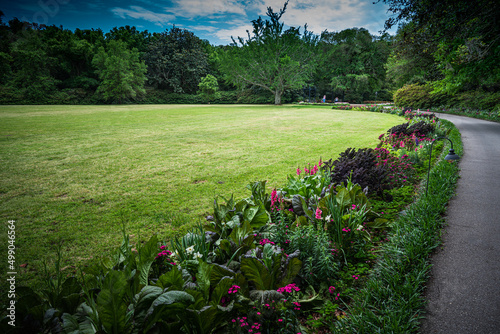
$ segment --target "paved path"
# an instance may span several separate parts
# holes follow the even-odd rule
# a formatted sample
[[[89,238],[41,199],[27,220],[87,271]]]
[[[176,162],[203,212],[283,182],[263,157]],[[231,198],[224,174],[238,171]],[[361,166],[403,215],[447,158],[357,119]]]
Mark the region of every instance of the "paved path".
[[[457,185],[455,197],[450,201],[446,219],[447,225],[444,230],[443,244],[432,258],[432,270],[426,296],[428,302],[426,318],[423,322],[421,330],[423,334],[435,333],[458,334],[467,333],[496,334],[500,333],[500,124],[486,121],[451,115],[440,114],[438,117],[452,121],[462,134],[464,153],[460,163],[460,178]]]

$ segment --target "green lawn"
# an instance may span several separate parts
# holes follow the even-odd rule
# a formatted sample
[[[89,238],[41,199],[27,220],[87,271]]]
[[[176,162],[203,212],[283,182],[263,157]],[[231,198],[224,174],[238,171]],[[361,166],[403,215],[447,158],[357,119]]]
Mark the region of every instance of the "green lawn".
[[[57,243],[62,240],[66,266],[72,266],[93,257],[108,253],[121,241],[121,225],[125,222],[127,232],[134,235],[132,240],[158,233],[161,240],[183,232],[210,212],[215,195],[247,197],[249,193],[245,188],[248,183],[267,179],[269,188],[283,186],[287,175],[294,174],[297,167],[336,157],[348,147],[375,147],[379,135],[404,120],[394,115],[375,113],[332,110],[328,107],[203,105],[127,105],[123,106],[0,106],[0,215],[3,221],[0,240],[6,246],[7,220],[16,219],[16,265],[28,263],[27,268],[19,268],[18,280],[29,282],[40,272],[42,259],[52,260]]]

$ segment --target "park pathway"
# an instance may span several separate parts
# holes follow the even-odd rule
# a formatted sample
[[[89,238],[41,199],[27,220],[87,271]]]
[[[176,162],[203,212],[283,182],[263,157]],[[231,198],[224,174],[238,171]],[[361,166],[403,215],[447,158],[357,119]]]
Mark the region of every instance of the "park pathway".
[[[454,334],[496,334],[500,333],[500,124],[466,117],[442,114],[437,115],[441,118],[446,119],[454,123],[461,133],[464,149],[464,154],[460,162],[460,179],[458,180],[455,197],[449,203],[443,237],[443,244],[432,257],[431,275],[426,294],[427,305],[426,318],[422,321],[421,334],[439,333]]]

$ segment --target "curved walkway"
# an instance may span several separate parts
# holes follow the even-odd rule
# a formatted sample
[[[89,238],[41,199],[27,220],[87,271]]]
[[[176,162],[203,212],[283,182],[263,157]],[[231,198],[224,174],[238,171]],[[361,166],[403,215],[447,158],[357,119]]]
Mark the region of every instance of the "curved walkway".
[[[421,334],[436,333],[456,334],[467,333],[495,334],[500,333],[500,124],[476,119],[452,115],[438,114],[438,117],[452,121],[461,132],[464,150],[464,154],[460,163],[460,178],[457,183],[456,194],[449,204],[443,236],[443,244],[433,256],[431,274],[426,294],[427,301],[426,316],[422,323]]]

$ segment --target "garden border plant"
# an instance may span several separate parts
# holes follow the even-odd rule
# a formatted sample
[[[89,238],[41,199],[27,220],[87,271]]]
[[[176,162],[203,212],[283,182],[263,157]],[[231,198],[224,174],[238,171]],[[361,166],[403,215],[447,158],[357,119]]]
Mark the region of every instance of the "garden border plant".
[[[397,333],[410,333],[418,331],[424,310],[425,302],[423,294],[425,290],[425,285],[429,277],[430,263],[429,255],[441,244],[440,233],[443,223],[443,216],[447,203],[454,193],[459,169],[458,164],[443,160],[444,150],[441,157],[431,170],[429,185],[429,193],[426,197],[422,186],[417,198],[396,221],[389,241],[383,245],[379,260],[364,288],[357,292],[350,307],[349,316],[340,320],[332,329],[334,333],[377,333],[382,329],[386,332]],[[459,132],[451,122],[444,121],[452,129],[448,136],[454,143],[454,149],[460,155],[464,153]]]
[[[328,326],[329,320],[317,323],[300,317],[301,308],[321,315],[327,320],[334,316],[341,321],[330,326],[332,330],[365,332],[365,326],[371,326],[369,333],[380,323],[396,330],[414,328],[415,319],[405,316],[419,313],[413,307],[421,307],[420,284],[428,266],[420,255],[436,247],[438,225],[434,222],[439,215],[431,208],[438,208],[441,202],[430,196],[425,197],[426,205],[422,212],[410,206],[391,228],[391,241],[385,243],[378,257],[372,252],[381,245],[378,231],[388,226],[389,221],[373,210],[367,195],[370,191],[384,199],[384,192],[403,185],[406,180],[401,168],[407,165],[406,157],[394,156],[388,165],[389,151],[385,149],[347,150],[341,159],[307,167],[297,170],[297,178],[289,177],[287,185],[277,192],[275,188],[269,197],[266,193],[265,182],[255,182],[247,186],[253,196],[241,200],[219,197],[214,202],[214,215],[182,237],[160,245],[156,236],[134,248],[125,232],[122,245],[113,257],[85,269],[80,290],[75,278],[64,280],[59,271],[55,280],[47,273],[47,289],[40,295],[29,289],[20,289],[19,312],[24,324],[52,332],[86,332],[138,333],[183,331],[187,333],[220,333],[227,329],[234,333],[257,333],[271,330],[277,333],[294,333],[305,330],[305,325],[314,328]],[[342,166],[366,170],[378,170],[376,180],[365,179],[362,187],[352,182],[354,174],[359,178],[362,173],[342,173],[341,179],[335,178],[335,168]],[[441,162],[434,168],[430,191],[440,192],[439,179],[444,176],[451,182],[456,179],[448,175]],[[407,283],[400,285],[376,284],[378,276],[388,281],[394,277]],[[388,180],[389,169],[395,166],[402,177],[396,182]],[[393,306],[380,314],[382,308],[377,303]],[[404,314],[405,327],[400,324],[402,310],[408,312]],[[400,298],[392,300],[390,286]],[[370,275],[370,270],[377,257],[379,263]],[[369,291],[378,287],[378,297]],[[405,135],[412,140],[416,134],[412,132]],[[402,309],[400,299],[408,305]],[[421,213],[431,214],[425,220]]]

